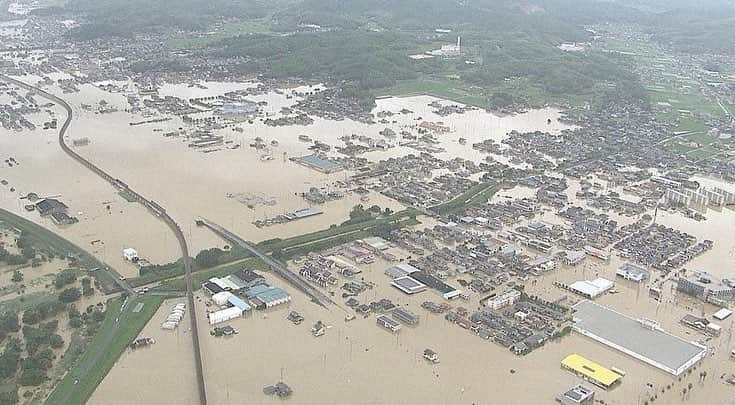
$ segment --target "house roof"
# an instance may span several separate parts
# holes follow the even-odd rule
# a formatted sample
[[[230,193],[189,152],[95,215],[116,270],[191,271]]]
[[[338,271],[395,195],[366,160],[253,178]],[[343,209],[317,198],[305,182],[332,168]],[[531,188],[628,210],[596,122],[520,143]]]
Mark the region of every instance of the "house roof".
[[[239,279],[248,284],[257,281],[264,281],[264,277],[254,271],[250,270],[241,270],[234,274],[239,278]]]
[[[65,204],[60,201],[56,199],[50,198],[49,198],[38,201],[36,204],[36,208],[42,213],[50,212],[56,210],[65,210],[68,208]]]

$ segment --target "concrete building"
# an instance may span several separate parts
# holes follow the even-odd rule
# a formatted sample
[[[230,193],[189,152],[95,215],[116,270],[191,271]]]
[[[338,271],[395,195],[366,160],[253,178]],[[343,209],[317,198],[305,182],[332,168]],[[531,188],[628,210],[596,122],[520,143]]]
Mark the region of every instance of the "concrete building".
[[[244,269],[233,274],[244,284],[245,288],[251,288],[257,285],[261,284],[265,284],[266,281],[264,277],[252,270]]]
[[[517,290],[508,290],[491,299],[486,301],[485,306],[493,310],[497,310],[514,304],[521,298],[521,292]]]
[[[707,272],[694,272],[683,277],[679,277],[677,284],[677,290],[681,292],[698,298],[707,302],[717,304],[735,299],[735,280],[729,279],[721,279]]]
[[[598,278],[594,280],[586,280],[574,282],[569,286],[569,290],[588,298],[595,298],[614,288],[614,284],[612,281],[602,278]]]
[[[610,253],[603,250],[590,245],[586,245],[583,249],[589,255],[597,258],[603,260],[609,260],[610,258]]]
[[[237,318],[242,317],[243,312],[239,307],[232,307],[226,308],[219,311],[212,312],[207,315],[210,325],[219,324],[217,323],[225,322],[229,320]]]
[[[724,320],[733,314],[733,311],[730,310],[726,308],[722,308],[713,314],[714,318],[721,321]]]
[[[258,105],[256,102],[248,100],[244,100],[240,101],[230,101],[224,102],[217,112],[221,116],[226,119],[237,121],[252,119],[258,112]]]
[[[324,212],[318,208],[307,208],[301,209],[291,212],[284,214],[284,217],[291,221],[294,220],[305,218],[322,214]]]
[[[649,277],[649,272],[647,269],[627,263],[619,267],[615,274],[625,279],[637,282],[641,282]]]
[[[447,58],[455,58],[461,56],[461,37],[458,36],[456,45],[452,44],[444,45],[439,49],[426,52],[427,55],[432,56]]]
[[[689,203],[689,196],[683,193],[673,189],[667,189],[664,195],[664,197],[667,203],[674,206],[687,206]]]
[[[222,278],[218,278],[214,277],[205,282],[202,286],[205,290],[211,294],[216,294],[222,291],[232,291],[237,292],[247,288],[247,284],[234,275],[229,275]]]
[[[565,392],[559,395],[558,400],[562,405],[590,405],[594,404],[595,393],[592,389],[580,384],[571,388]]]
[[[416,280],[409,276],[402,276],[404,277],[399,277],[393,280],[394,281],[390,284],[394,287],[409,295],[421,292],[427,289],[426,285]]]
[[[579,250],[568,250],[561,252],[558,256],[562,263],[568,266],[575,266],[583,261],[586,257],[586,252]]]
[[[68,208],[64,203],[56,199],[51,198],[47,198],[39,201],[35,204],[36,208],[40,215],[45,217],[54,213],[66,213]]]
[[[397,332],[402,328],[400,323],[385,315],[381,315],[376,318],[376,321],[378,325],[392,332]]]

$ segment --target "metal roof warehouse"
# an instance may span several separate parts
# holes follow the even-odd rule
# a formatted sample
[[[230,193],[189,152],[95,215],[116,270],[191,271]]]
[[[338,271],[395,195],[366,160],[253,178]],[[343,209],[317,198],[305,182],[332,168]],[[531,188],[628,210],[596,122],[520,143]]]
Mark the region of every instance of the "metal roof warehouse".
[[[391,285],[397,288],[407,294],[412,294],[417,293],[423,291],[427,288],[424,284],[408,276],[405,276],[394,279]]]
[[[589,337],[655,367],[677,376],[681,374],[706,356],[707,348],[695,342],[690,342],[668,333],[661,329],[655,321],[632,318],[590,301],[586,300],[574,305],[574,330],[581,334]]]

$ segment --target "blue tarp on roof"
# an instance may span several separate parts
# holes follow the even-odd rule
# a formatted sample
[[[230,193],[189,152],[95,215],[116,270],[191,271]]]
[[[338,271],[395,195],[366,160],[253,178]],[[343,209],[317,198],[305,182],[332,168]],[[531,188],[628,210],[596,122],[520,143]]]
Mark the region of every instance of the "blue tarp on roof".
[[[249,311],[253,308],[252,307],[241,299],[234,295],[230,295],[228,298],[228,302],[234,306],[238,308],[244,312]]]

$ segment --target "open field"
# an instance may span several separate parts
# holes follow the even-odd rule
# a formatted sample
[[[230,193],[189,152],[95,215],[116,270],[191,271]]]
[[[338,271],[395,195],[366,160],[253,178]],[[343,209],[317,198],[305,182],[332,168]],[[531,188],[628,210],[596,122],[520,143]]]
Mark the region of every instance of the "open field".
[[[709,99],[701,94],[687,93],[670,89],[658,87],[649,87],[648,90],[653,103],[670,103],[673,110],[687,110],[697,114],[709,114],[715,116],[721,116],[723,112],[717,102]]]
[[[394,86],[386,89],[382,89],[377,93],[380,95],[405,96],[420,95],[429,95],[479,107],[483,107],[487,105],[487,97],[482,95],[482,91],[478,88],[471,90],[462,89],[462,84],[459,80],[443,77],[424,77],[420,79],[401,81]]]
[[[697,93],[689,93],[682,91],[678,91],[662,86],[649,86],[647,89],[654,109],[658,111],[657,120],[674,124],[674,132],[682,132],[686,131],[703,132],[708,129],[703,120],[697,117],[699,115],[710,115],[716,117],[722,116],[723,112],[717,102]]]
[[[671,151],[677,153],[695,161],[706,159],[712,156],[728,152],[732,146],[731,140],[722,140],[703,132],[695,132],[674,138],[666,142],[664,146]]]

